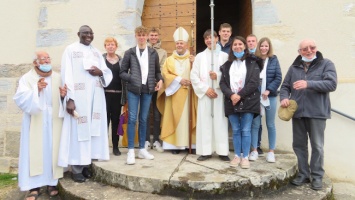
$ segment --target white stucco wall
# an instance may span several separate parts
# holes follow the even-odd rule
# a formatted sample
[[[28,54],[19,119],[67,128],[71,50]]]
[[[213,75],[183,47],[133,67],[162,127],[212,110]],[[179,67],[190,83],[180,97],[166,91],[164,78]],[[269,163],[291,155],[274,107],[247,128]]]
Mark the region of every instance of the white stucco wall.
[[[336,91],[331,94],[332,108],[336,109],[349,115],[355,118],[355,74],[355,31],[354,27],[355,21],[355,0],[341,0],[335,1],[331,0],[313,1],[303,0],[295,1],[273,0],[255,0],[253,3],[253,32],[260,38],[265,36],[270,38],[274,46],[274,52],[279,58],[284,78],[289,67],[298,54],[297,51],[299,43],[302,39],[308,38],[312,38],[316,41],[318,50],[322,52],[323,56],[332,60],[335,64],[338,76],[338,87]],[[355,168],[355,162],[352,158],[355,151],[355,121],[343,117],[335,113],[332,113],[332,119],[327,121],[325,136],[325,167],[326,173],[333,179],[355,183],[355,173],[352,172]],[[293,152],[292,147],[292,126],[291,122],[285,122],[276,118],[277,134],[277,149]],[[266,151],[268,146],[267,133],[265,123],[264,124],[262,145]]]

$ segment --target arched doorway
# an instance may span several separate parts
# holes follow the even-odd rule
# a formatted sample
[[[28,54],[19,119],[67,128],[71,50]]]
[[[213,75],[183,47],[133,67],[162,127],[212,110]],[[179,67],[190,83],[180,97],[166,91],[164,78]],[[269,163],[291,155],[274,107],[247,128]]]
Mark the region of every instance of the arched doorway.
[[[252,5],[251,1],[222,0],[214,0],[214,30],[218,33],[219,28],[220,24],[225,23],[229,23],[232,27],[232,36],[239,35],[245,37],[252,33]],[[197,34],[196,38],[197,38],[196,44],[197,48],[197,52],[203,51],[206,47],[203,38],[203,34],[206,30],[211,28],[211,14],[210,1],[204,0],[197,0],[196,7],[197,14],[196,18],[197,24]]]
[[[160,28],[161,32],[162,47],[168,52],[169,56],[175,48],[175,44],[172,35],[176,28],[180,26],[184,27],[190,34],[194,33],[193,46],[194,44],[197,53],[203,51],[206,47],[204,43],[203,36],[204,31],[210,28],[211,25],[210,0],[145,0],[144,5],[144,9],[142,15],[142,24],[147,27],[156,27]],[[252,5],[251,1],[221,0],[214,0],[215,5],[214,10],[215,15],[214,19],[215,29],[218,33],[219,25],[222,23],[227,23],[231,24],[233,28],[233,32],[232,36],[239,35],[245,37],[252,32]],[[191,21],[193,22],[193,26],[191,26]]]

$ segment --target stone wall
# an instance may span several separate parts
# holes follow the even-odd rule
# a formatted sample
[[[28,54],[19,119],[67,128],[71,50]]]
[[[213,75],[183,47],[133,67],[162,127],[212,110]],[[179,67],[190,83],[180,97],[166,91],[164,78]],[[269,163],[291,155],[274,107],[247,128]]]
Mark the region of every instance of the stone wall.
[[[0,172],[17,172],[17,167],[19,152],[20,136],[22,112],[16,105],[12,99],[16,91],[19,78],[28,71],[32,67],[32,63],[16,64],[18,63],[31,61],[33,55],[36,50],[44,50],[48,52],[52,59],[52,64],[55,71],[60,71],[60,58],[66,46],[78,40],[76,33],[80,26],[86,24],[92,27],[95,34],[95,38],[92,44],[103,51],[103,41],[108,36],[114,36],[119,42],[119,48],[118,53],[122,55],[124,50],[135,45],[134,31],[135,27],[141,25],[141,18],[144,2],[144,0],[107,0],[104,4],[101,0],[89,1],[57,0],[42,0],[35,3],[29,1],[17,6],[18,3],[9,4],[0,1],[0,8],[9,8],[16,7],[16,11],[21,12],[21,18],[11,12],[5,16],[12,19],[14,23],[10,24],[4,18],[0,19],[0,25],[4,25],[10,29],[20,33],[26,37],[19,37],[10,31],[6,36],[3,31],[0,35],[3,38],[7,38],[7,40],[2,40],[2,46],[8,46],[5,52],[2,48],[0,55],[0,98]],[[26,27],[25,25],[22,20],[26,20]],[[12,45],[14,40],[17,45]],[[24,24],[19,27],[18,24]]]
[[[17,163],[19,154],[20,134],[22,114],[22,111],[17,107],[12,98],[17,88],[19,77],[28,71],[32,66],[32,64],[22,64],[18,65],[0,65],[0,172],[17,172]]]

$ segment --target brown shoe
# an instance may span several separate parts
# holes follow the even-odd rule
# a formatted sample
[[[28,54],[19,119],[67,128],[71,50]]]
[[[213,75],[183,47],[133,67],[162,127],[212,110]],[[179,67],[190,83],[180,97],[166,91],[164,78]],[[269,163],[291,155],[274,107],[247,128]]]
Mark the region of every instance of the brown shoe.
[[[240,161],[240,165],[242,169],[246,169],[250,168],[250,163],[248,159],[249,158],[242,158],[241,163]]]
[[[241,161],[239,157],[235,156],[234,158],[230,163],[231,166],[235,167],[239,166],[239,165]]]

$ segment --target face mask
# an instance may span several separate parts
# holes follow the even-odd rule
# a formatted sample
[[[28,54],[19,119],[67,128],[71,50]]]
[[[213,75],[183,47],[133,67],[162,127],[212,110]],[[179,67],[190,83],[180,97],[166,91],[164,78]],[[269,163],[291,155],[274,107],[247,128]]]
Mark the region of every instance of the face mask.
[[[317,58],[315,54],[315,56],[313,58],[309,59],[303,56],[302,57],[302,61],[307,62],[311,62],[315,59]]]
[[[47,64],[43,65],[40,65],[39,68],[42,72],[47,72],[51,71],[52,67],[51,65]]]
[[[234,56],[238,58],[239,59],[243,57],[244,55],[244,51],[239,52],[235,52],[233,51]]]
[[[256,48],[252,49],[249,49],[250,54],[251,53],[255,53],[256,49]]]

